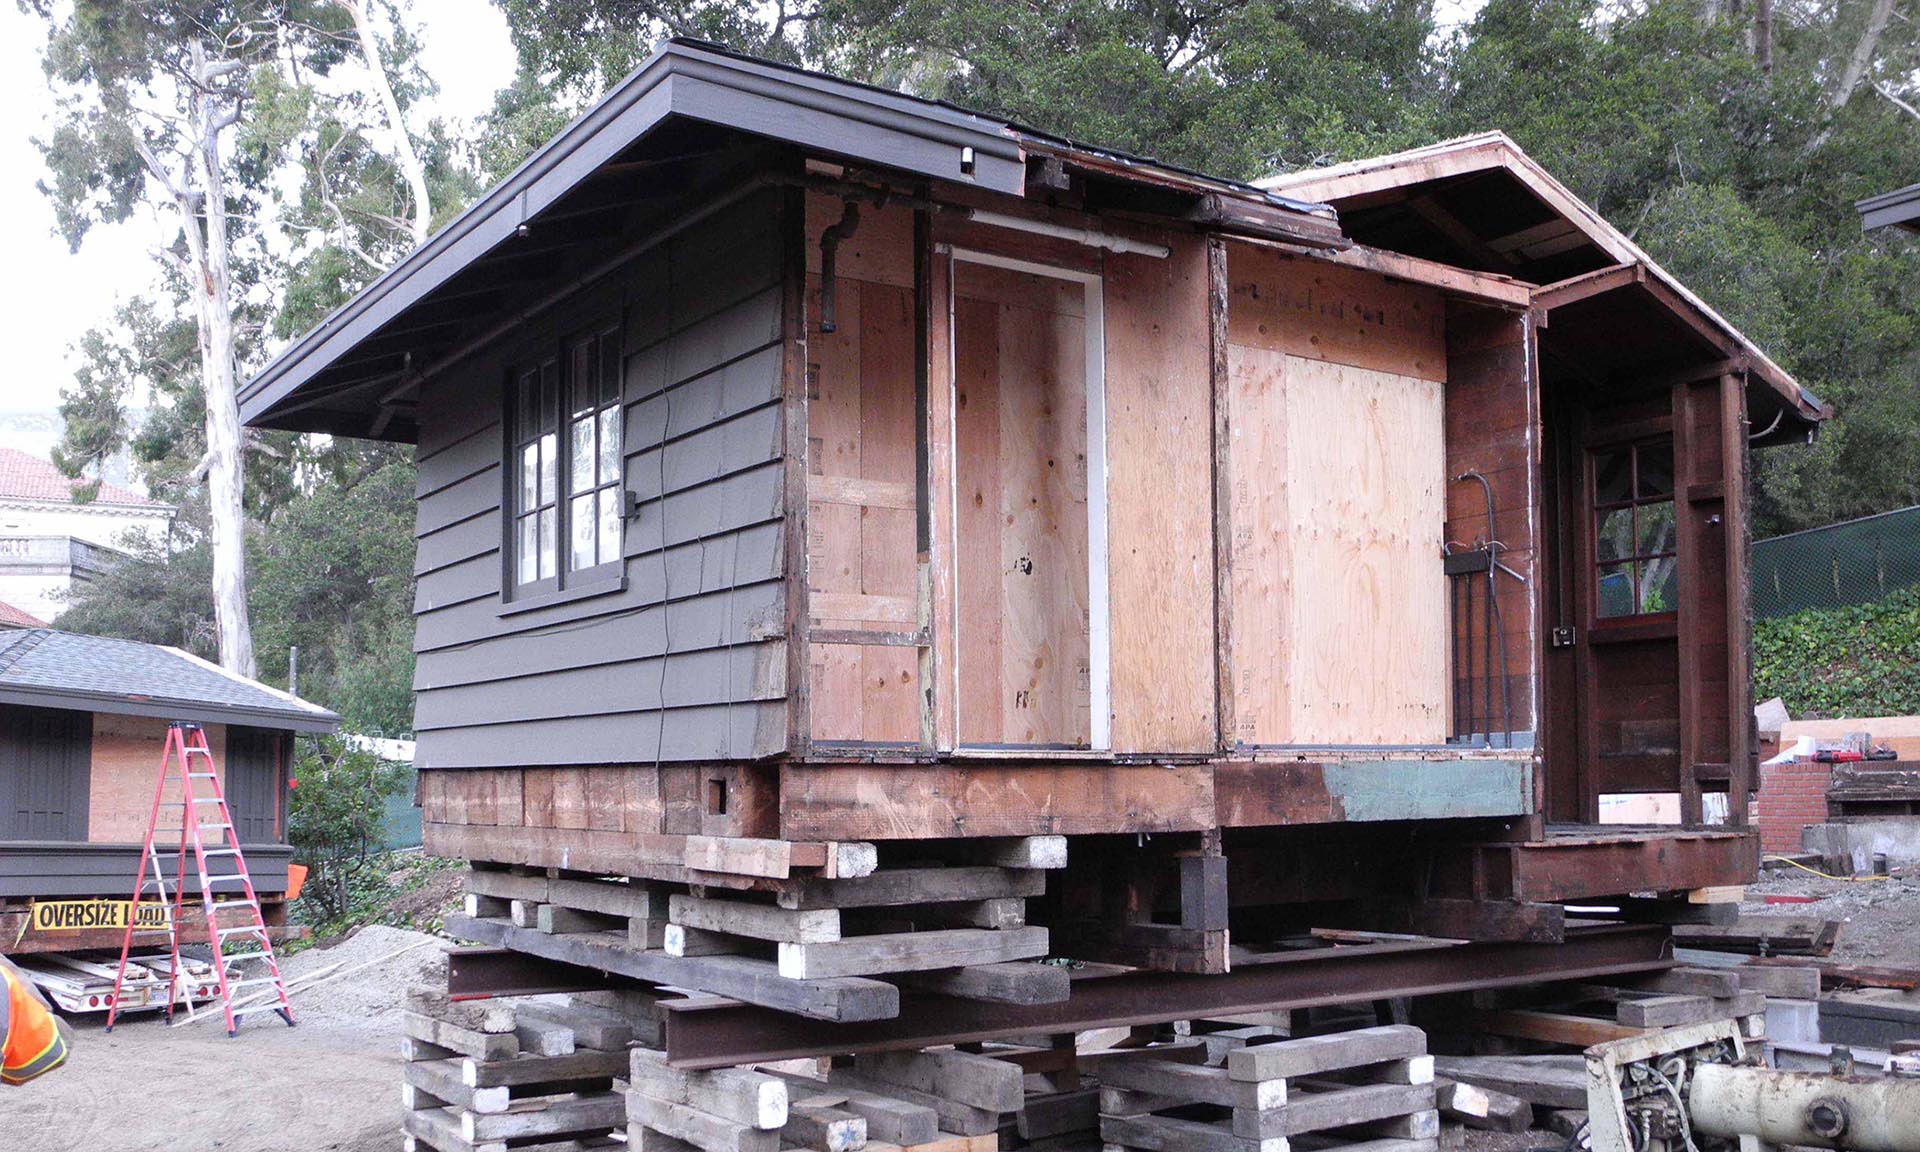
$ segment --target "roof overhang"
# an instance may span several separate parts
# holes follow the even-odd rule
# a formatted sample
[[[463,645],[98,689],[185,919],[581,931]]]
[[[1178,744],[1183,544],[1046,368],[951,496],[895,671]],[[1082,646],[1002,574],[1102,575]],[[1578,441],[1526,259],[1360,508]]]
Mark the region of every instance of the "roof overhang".
[[[6,704],[207,723],[238,725],[313,733],[331,733],[339,727],[339,718],[329,713],[318,714],[224,706],[203,701],[166,699],[162,697],[130,696],[73,689],[0,685],[0,704]]]
[[[1920,232],[1920,184],[1915,184],[1855,202],[1855,208],[1861,219],[1863,232],[1892,225],[1910,232]]]
[[[1261,187],[1332,204],[1357,240],[1378,247],[1394,247],[1393,236],[1414,249],[1426,244],[1451,248],[1450,262],[1465,263],[1533,283],[1533,310],[1550,327],[1557,310],[1590,311],[1620,303],[1632,308],[1658,310],[1668,321],[1663,327],[1702,362],[1734,366],[1768,393],[1766,419],[1779,412],[1773,439],[1789,438],[1832,416],[1834,410],[1805,389],[1763,351],[1537,163],[1506,135],[1493,131],[1396,154],[1260,180]],[[1448,190],[1492,196],[1522,192],[1530,214],[1514,221],[1504,212],[1492,213],[1500,227],[1469,218],[1470,200],[1443,198]]]
[[[581,216],[632,207],[639,197],[582,190],[597,177],[650,165],[634,158],[676,137],[670,123],[719,134],[725,141],[763,140],[793,151],[945,185],[1015,196],[1026,196],[1032,168],[1046,163],[1173,196],[1190,226],[1288,238],[1309,247],[1346,247],[1332,209],[1115,151],[1094,148],[940,103],[746,56],[695,41],[669,40],[613,90],[426,242],[279,354],[240,390],[241,417],[249,425],[405,440],[417,431],[392,416],[422,370],[472,346],[472,331],[522,316],[523,300],[501,296],[497,284],[483,303],[458,307],[475,279],[505,282],[524,294],[540,281],[533,275],[493,275],[547,234],[561,238],[547,264],[578,267],[585,252],[600,258],[614,232],[602,230],[599,250],[572,231]],[[647,195],[701,196],[681,172],[643,179]]]

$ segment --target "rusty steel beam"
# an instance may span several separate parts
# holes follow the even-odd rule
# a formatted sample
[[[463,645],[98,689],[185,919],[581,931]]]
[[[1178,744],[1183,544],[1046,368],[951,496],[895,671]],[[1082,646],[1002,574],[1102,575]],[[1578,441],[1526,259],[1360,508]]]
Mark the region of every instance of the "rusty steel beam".
[[[448,998],[458,1001],[497,997],[541,995],[628,987],[647,990],[655,985],[601,971],[506,948],[466,947],[448,949]]]
[[[1358,946],[1291,953],[1273,962],[1240,967],[1227,974],[1197,976],[1139,971],[1075,980],[1068,1002],[1015,1006],[902,991],[900,1015],[885,1021],[831,1023],[741,1004],[708,1000],[679,1005],[666,1001],[665,1047],[670,1065],[688,1069],[991,1040],[1015,1035],[1052,1034],[1215,1016],[1497,988],[1546,981],[1584,980],[1672,968],[1669,931],[1662,926],[1610,926],[1568,931],[1565,944],[1465,943],[1428,949]]]

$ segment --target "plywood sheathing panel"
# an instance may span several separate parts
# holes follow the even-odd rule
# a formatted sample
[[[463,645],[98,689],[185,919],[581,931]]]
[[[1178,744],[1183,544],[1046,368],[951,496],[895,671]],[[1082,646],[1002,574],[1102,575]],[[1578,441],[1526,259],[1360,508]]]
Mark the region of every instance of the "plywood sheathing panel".
[[[1435,381],[1448,380],[1443,299],[1436,289],[1392,281],[1370,272],[1289,256],[1253,245],[1229,245],[1230,298],[1228,324],[1228,343]]]
[[[1104,288],[1108,484],[1107,491],[1111,641],[1112,748],[1118,752],[1206,752],[1215,747],[1213,525],[1206,512],[1211,505],[1212,415],[1209,354],[1208,263],[1205,239],[1181,234],[1164,238],[1173,251],[1166,260],[1132,254],[1108,255]]]
[[[913,233],[911,211],[863,206],[859,227],[838,249],[835,286],[836,331],[808,333],[808,557],[810,628],[815,632],[885,633],[899,640],[922,631],[920,559],[916,551]],[[915,743],[922,737],[919,649],[912,645],[832,643],[817,638],[809,645],[811,738],[816,741]],[[819,236],[841,213],[839,199],[808,194],[809,317],[822,317]]]
[[[958,736],[961,743],[1085,746],[1090,742],[1088,599],[1088,476],[1084,290],[1079,284],[962,261],[956,264],[954,436],[957,502]]]
[[[168,721],[157,718],[94,713],[88,800],[88,841],[93,843],[138,844],[144,842],[167,737]],[[225,783],[226,725],[210,724],[204,726],[216,771]],[[164,800],[178,802],[182,794],[177,780],[166,789]]]

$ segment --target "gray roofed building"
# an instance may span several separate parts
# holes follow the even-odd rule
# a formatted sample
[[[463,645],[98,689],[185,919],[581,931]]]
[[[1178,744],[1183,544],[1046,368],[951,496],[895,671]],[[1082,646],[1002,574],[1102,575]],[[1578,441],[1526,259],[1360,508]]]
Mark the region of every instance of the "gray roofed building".
[[[237,674],[174,647],[39,628],[0,631],[0,702],[213,723],[241,723],[313,732],[333,731],[340,718],[328,710]]]

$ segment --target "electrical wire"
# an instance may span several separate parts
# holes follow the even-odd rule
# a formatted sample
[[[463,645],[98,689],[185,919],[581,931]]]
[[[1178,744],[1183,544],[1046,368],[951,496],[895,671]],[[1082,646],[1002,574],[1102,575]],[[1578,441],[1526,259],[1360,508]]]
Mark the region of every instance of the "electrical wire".
[[[1779,855],[1763,855],[1762,860],[1786,864],[1819,877],[1834,881],[1847,883],[1878,882],[1890,880],[1891,876],[1874,875],[1849,877],[1830,874],[1811,867],[1785,856]]]
[[[1686,1104],[1674,1082],[1656,1067],[1648,1065],[1647,1070],[1664,1088],[1673,1100],[1677,1114],[1684,1146],[1690,1152],[1700,1152],[1693,1138]]]

